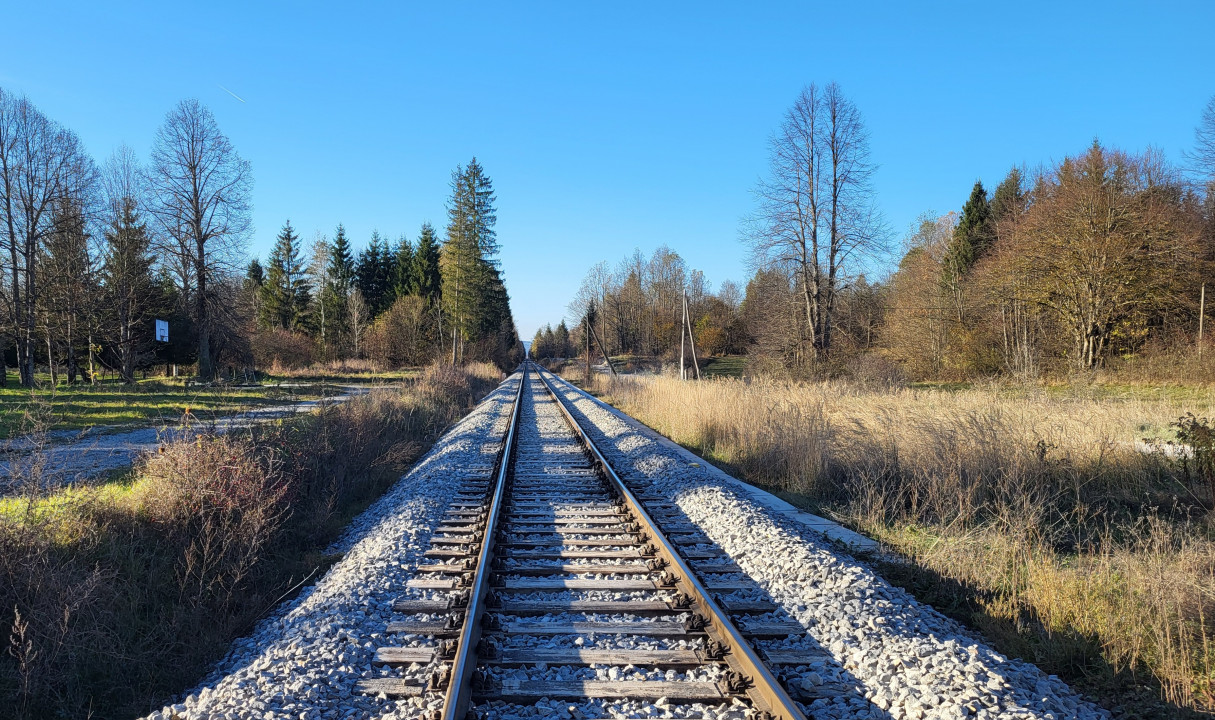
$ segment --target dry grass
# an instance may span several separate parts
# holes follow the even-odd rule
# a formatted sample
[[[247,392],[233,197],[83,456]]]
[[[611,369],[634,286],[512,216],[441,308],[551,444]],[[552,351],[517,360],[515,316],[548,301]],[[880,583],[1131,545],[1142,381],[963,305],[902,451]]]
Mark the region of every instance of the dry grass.
[[[661,378],[621,380],[601,388],[611,401],[663,433],[747,478],[878,537],[915,562],[888,569],[893,579],[982,630],[1000,646],[1096,692],[1111,706],[1128,706],[1127,685],[1151,686],[1170,710],[1211,711],[1215,658],[1208,621],[1215,609],[1215,543],[1209,518],[1209,490],[1160,453],[1144,453],[1135,442],[1145,437],[1171,438],[1171,424],[1185,411],[1215,415],[1215,391],[1190,389],[1182,405],[1169,394],[1121,392],[1116,399],[1092,390],[989,385],[957,391],[913,389],[874,390],[839,383],[801,384],[764,380],[687,383]]]
[[[204,437],[174,444],[135,467],[127,481],[90,489],[41,493],[34,466],[23,495],[0,503],[0,623],[7,652],[0,655],[0,718],[125,718],[159,708],[167,697],[196,681],[234,637],[247,631],[283,594],[336,559],[321,554],[352,516],[381,494],[440,432],[496,385],[501,374],[487,366],[465,368],[433,367],[403,390],[379,390],[303,418],[261,426],[247,433]]]

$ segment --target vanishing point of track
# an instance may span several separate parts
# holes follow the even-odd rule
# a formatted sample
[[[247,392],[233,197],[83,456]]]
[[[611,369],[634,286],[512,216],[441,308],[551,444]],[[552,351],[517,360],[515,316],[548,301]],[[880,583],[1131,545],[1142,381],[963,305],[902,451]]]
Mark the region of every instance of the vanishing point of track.
[[[544,370],[524,362],[508,424],[493,467],[470,468],[425,553],[431,564],[420,565],[408,589],[423,597],[397,599],[393,611],[417,617],[388,623],[388,634],[430,639],[423,645],[378,648],[377,663],[430,670],[427,680],[386,677],[361,682],[360,691],[395,696],[444,697],[431,717],[459,720],[500,703],[531,705],[544,698],[582,702],[588,700],[717,705],[742,701],[752,719],[804,720],[805,716],[769,668],[800,660],[769,651],[761,658],[749,641],[805,634],[799,623],[764,619],[777,609],[771,602],[721,599],[742,585],[722,573],[739,573],[739,568],[679,513],[669,498],[653,495],[617,473],[559,396]],[[535,667],[542,671],[521,681],[510,668]],[[591,668],[609,668],[609,673],[587,672]]]

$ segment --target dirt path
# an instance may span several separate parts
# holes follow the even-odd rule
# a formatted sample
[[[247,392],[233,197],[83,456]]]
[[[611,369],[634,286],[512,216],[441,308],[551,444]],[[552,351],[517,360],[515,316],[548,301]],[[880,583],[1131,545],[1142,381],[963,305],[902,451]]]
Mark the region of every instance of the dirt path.
[[[44,489],[85,481],[109,471],[128,466],[143,453],[156,451],[158,446],[190,436],[201,431],[223,433],[252,426],[257,423],[313,411],[323,403],[338,403],[372,391],[370,386],[342,385],[340,394],[322,398],[275,406],[256,408],[236,414],[194,424],[188,427],[175,423],[108,433],[104,427],[82,431],[60,431],[50,434],[41,448],[29,440],[24,447],[10,445],[7,458],[0,461],[0,494],[11,493],[24,485],[33,474],[41,475]]]

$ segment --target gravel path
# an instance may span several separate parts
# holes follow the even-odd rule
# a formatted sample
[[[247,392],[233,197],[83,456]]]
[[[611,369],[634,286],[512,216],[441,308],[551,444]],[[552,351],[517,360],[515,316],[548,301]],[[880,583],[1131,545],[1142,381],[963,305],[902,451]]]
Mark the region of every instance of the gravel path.
[[[559,391],[614,465],[649,479],[655,492],[671,497],[686,517],[720,547],[762,588],[763,592],[808,629],[806,637],[794,645],[807,653],[808,662],[784,675],[807,689],[826,687],[849,689],[833,698],[816,700],[806,708],[814,718],[1014,718],[1109,718],[1108,713],[1076,696],[1064,682],[1023,661],[1006,658],[987,646],[975,634],[884,581],[865,565],[825,544],[803,528],[743,496],[657,441],[655,433],[641,431],[622,420],[620,412],[558,380]]]
[[[333,550],[345,556],[318,581],[261,623],[250,637],[235,642],[230,654],[198,688],[181,702],[150,715],[148,720],[262,718],[320,719],[417,717],[421,709],[414,700],[389,701],[352,692],[357,680],[372,676],[372,655],[392,614],[391,603],[401,592],[428,546],[430,535],[456,491],[458,478],[469,468],[493,465],[495,448],[505,430],[519,376],[515,374],[437,441],[429,453],[378,501],[353,521]]]
[[[55,431],[50,433],[45,447],[39,448],[25,437],[5,442],[4,448],[10,457],[0,462],[0,495],[20,489],[35,470],[42,479],[43,490],[88,480],[106,472],[131,465],[142,454],[156,451],[159,446],[193,435],[200,431],[224,433],[249,427],[257,423],[315,410],[323,403],[338,403],[371,391],[369,387],[345,385],[341,394],[321,399],[252,409],[238,414],[200,422],[193,426],[165,425],[108,433],[104,427],[83,431]]]

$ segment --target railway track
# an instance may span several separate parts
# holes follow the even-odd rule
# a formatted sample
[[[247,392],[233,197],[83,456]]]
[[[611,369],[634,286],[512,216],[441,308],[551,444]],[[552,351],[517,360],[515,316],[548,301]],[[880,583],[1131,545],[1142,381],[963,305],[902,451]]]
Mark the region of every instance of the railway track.
[[[614,704],[613,715],[648,703],[671,711],[677,717],[748,717],[762,719],[804,720],[804,713],[772,670],[805,661],[797,652],[763,648],[806,632],[767,599],[756,599],[749,579],[666,499],[613,468],[554,391],[543,370],[525,362],[509,423],[492,466],[469,468],[426,553],[427,558],[392,607],[398,618],[385,628],[390,643],[376,649],[375,662],[396,668],[390,676],[360,682],[360,692],[426,698],[431,719],[523,715],[510,709],[554,702]]]

